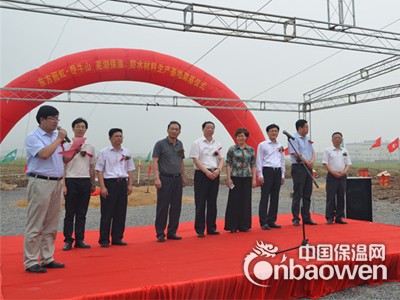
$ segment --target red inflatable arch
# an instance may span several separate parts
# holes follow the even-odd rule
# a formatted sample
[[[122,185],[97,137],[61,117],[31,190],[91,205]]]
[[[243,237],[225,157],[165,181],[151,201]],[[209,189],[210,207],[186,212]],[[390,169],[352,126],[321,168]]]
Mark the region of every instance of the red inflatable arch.
[[[50,62],[36,69],[32,70],[17,78],[5,86],[9,88],[23,88],[69,90],[82,86],[99,82],[110,81],[137,81],[150,83],[171,89],[188,97],[240,99],[227,86],[212,76],[200,69],[174,57],[152,51],[132,49],[112,48],[108,49],[98,49],[81,52],[65,56]],[[223,124],[233,138],[235,130],[240,127],[245,127],[251,132],[248,144],[257,149],[258,143],[264,140],[263,133],[251,112],[243,110],[233,110],[229,109],[208,109],[212,114]],[[1,142],[17,122],[30,111],[37,106],[44,102],[18,101],[7,101],[1,100]],[[244,103],[240,101],[234,103],[221,101],[217,106],[226,107],[231,106],[246,107]],[[1,97],[6,98],[11,96],[8,91],[3,91]],[[49,95],[43,92],[43,100],[50,99],[54,95]],[[203,106],[208,104],[206,100],[196,101]],[[27,98],[26,93],[22,97]]]

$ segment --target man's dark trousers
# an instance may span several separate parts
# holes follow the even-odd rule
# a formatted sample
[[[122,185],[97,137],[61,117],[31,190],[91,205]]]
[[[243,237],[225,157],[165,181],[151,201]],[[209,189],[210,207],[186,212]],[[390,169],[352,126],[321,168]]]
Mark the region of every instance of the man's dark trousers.
[[[328,173],[326,180],[326,192],[327,196],[326,211],[326,219],[334,221],[334,217],[339,220],[344,217],[344,206],[345,198],[346,181],[347,175],[340,178],[335,178],[332,174]]]
[[[165,176],[160,174],[161,188],[157,190],[157,200],[156,217],[155,224],[157,237],[164,237],[165,235],[164,231],[166,227],[168,215],[169,215],[169,221],[168,225],[167,236],[172,236],[176,234],[179,224],[179,220],[181,212],[182,200],[182,176],[177,176],[173,177],[169,176]]]
[[[209,179],[206,174],[199,170],[196,170],[194,177],[194,191],[196,211],[195,220],[195,231],[199,234],[204,233],[207,218],[207,232],[212,232],[216,231],[216,227],[217,205],[216,205],[219,186],[220,180],[220,176],[213,180]],[[207,217],[204,215],[207,207]]]
[[[293,190],[294,190],[292,202],[292,213],[293,217],[292,221],[299,221],[299,214],[300,210],[301,198],[303,200],[301,214],[303,217],[303,222],[307,222],[311,220],[310,213],[310,209],[312,190],[312,179],[305,168],[304,164],[298,163],[300,164],[292,164],[291,173],[293,181]]]
[[[100,197],[101,201],[101,212],[100,229],[100,233],[99,244],[105,244],[110,243],[109,237],[111,232],[112,241],[117,242],[123,239],[123,235],[125,227],[126,214],[127,210],[127,179],[104,179],[105,186],[108,191],[108,197],[106,198]]]
[[[67,193],[65,197],[65,207],[64,230],[64,242],[73,242],[74,238],[72,237],[74,224],[74,217],[75,219],[75,239],[79,241],[83,241],[84,239],[85,226],[86,220],[86,216],[89,204],[91,191],[91,182],[90,178],[66,178],[65,182],[67,189]]]
[[[264,183],[261,187],[261,198],[259,206],[259,214],[260,226],[268,224],[275,223],[277,219],[278,208],[279,198],[279,194],[281,186],[281,179],[282,173],[280,168],[274,168],[264,167],[263,170]],[[270,199],[269,208],[268,207],[268,203]]]

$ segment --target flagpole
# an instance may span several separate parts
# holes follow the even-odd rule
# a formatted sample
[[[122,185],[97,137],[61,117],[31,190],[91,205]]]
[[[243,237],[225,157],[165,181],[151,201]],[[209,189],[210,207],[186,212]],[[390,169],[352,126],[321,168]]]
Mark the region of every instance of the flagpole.
[[[146,193],[147,193],[151,192],[149,191],[150,183],[150,175],[148,171],[147,185],[147,189]]]
[[[141,162],[139,159],[138,170],[138,174],[137,183],[139,186],[140,182],[141,168]]]
[[[151,163],[152,150],[150,150],[146,158],[145,162],[148,162],[149,163],[147,171],[147,189],[146,193],[149,193],[150,181],[151,165],[152,161]]]
[[[382,147],[379,147],[379,152],[380,150],[379,156],[380,160],[379,158],[379,162],[378,166],[379,170],[381,170],[381,166],[382,156]]]
[[[146,193],[147,193],[151,192],[149,191],[150,183],[150,177],[152,170],[151,166],[151,162],[149,162],[147,174],[147,189]]]

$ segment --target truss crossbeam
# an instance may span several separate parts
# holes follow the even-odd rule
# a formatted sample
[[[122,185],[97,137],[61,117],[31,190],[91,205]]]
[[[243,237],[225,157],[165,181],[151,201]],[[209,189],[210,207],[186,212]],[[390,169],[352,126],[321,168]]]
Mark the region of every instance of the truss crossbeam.
[[[265,101],[217,98],[205,98],[177,96],[159,95],[131,94],[127,93],[108,93],[60,90],[27,89],[19,88],[0,88],[0,101],[29,101],[42,102],[46,101],[64,103],[80,103],[126,105],[131,105],[151,107],[168,107],[191,108],[223,109],[236,110],[269,111],[292,112],[297,112],[298,108],[299,102]]]
[[[368,66],[337,79],[312,90],[303,94],[304,101],[309,101],[326,98],[338,92],[363,82],[396,70],[400,69],[400,56],[393,56]]]
[[[185,31],[218,35],[283,42],[350,50],[393,55],[400,55],[400,33],[382,31],[342,24],[333,24],[329,22],[318,21],[307,19],[268,14],[257,12],[177,1],[166,1],[160,0],[147,3],[125,0],[106,0],[101,2],[89,0],[61,0],[57,1],[47,0],[1,0],[0,8],[94,20],[180,31]]]
[[[357,104],[370,102],[395,98],[400,98],[400,84],[394,84],[396,85],[387,86],[346,94],[336,96],[312,101],[304,102],[299,108],[300,111],[305,112],[317,111],[320,110]]]
[[[0,88],[0,101],[23,101],[44,102],[46,101],[64,103],[89,104],[128,105],[132,105],[150,107],[168,107],[214,109],[238,110],[261,111],[287,112],[308,113],[314,111],[381,100],[396,98],[400,98],[400,84],[361,91],[356,93],[346,94],[329,98],[300,103],[301,102],[255,100],[215,98],[205,98],[162,95],[131,94],[127,93],[110,93],[58,90],[29,89],[17,88]]]

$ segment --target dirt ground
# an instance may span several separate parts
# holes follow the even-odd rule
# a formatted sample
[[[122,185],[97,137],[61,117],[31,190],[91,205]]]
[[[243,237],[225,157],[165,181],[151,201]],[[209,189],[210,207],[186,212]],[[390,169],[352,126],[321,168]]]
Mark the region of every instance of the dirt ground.
[[[148,192],[146,186],[139,186],[134,188],[134,190],[132,194],[128,196],[128,206],[136,206],[155,205],[156,203],[157,195],[156,190],[154,186],[150,186]],[[92,208],[100,208],[100,196],[91,196],[89,207]],[[27,207],[28,202],[26,198],[24,198],[16,202],[16,206],[21,207]],[[183,203],[194,203],[194,198],[189,196],[183,195],[182,200]]]
[[[383,171],[373,168],[369,168],[369,173],[372,179],[372,190],[374,200],[390,201],[392,203],[396,202],[400,204],[400,169],[393,169],[389,170],[390,176],[390,184],[385,186],[380,185],[378,177],[376,175]],[[152,175],[150,177],[150,184],[149,189],[150,193],[148,193],[148,178],[144,171],[142,170],[140,184],[137,183],[137,174],[135,174],[135,183],[134,192],[129,196],[128,201],[130,206],[154,205],[156,202],[156,193],[153,185],[154,181]],[[12,164],[2,164],[0,167],[0,190],[11,190],[17,187],[26,187],[28,179],[21,171],[21,167],[17,167]],[[193,185],[193,176],[194,172],[192,166],[188,166],[186,171],[187,175],[187,185]],[[321,166],[315,168],[317,173],[317,178],[324,178],[326,175],[326,170]],[[90,207],[99,207],[99,196],[92,196]],[[358,177],[358,169],[354,168],[350,168],[349,176],[354,177]],[[325,193],[324,184],[322,183],[319,190],[314,189],[314,193]],[[189,197],[184,197],[183,202],[188,203],[193,202],[193,199]],[[26,199],[22,199],[17,205],[26,206]],[[224,184],[226,176],[225,178],[224,172],[221,177],[221,184]],[[288,171],[285,177],[290,178],[290,171]]]
[[[372,192],[374,200],[384,200],[389,201],[392,203],[396,202],[400,204],[400,169],[394,169],[387,171],[390,175],[390,185],[380,185],[379,179],[376,175],[383,171],[373,168],[368,169],[372,182]],[[349,172],[349,177],[358,177],[358,169],[352,167]],[[326,176],[326,171],[322,166],[317,169],[317,174],[321,174],[322,178]],[[325,193],[324,186],[320,186],[319,190],[314,189],[313,193]]]

